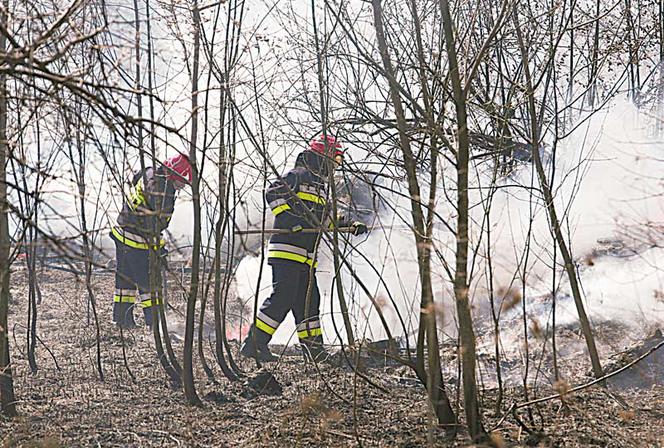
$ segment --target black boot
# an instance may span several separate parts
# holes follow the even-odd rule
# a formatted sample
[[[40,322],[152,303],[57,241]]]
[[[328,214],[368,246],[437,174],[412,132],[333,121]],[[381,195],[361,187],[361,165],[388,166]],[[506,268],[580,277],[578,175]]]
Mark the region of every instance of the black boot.
[[[118,302],[114,302],[113,304],[112,317],[112,322],[116,324],[120,322],[122,314],[122,303]]]
[[[153,308],[151,307],[144,307],[143,310],[145,322],[147,328],[152,329],[153,321]]]
[[[135,306],[133,303],[126,303],[126,309],[124,315],[124,322],[125,328],[133,328],[137,327],[137,326],[134,319],[133,313]]]
[[[301,346],[304,356],[305,362],[321,362],[326,360],[330,355],[325,348],[323,344],[323,340],[322,336],[317,336],[304,339],[300,339]]]
[[[133,309],[134,305],[130,303],[122,302],[114,302],[113,309],[113,322],[124,329],[130,329],[136,327],[133,316]]]
[[[254,359],[260,362],[275,362],[279,360],[279,356],[272,354],[267,344],[269,339],[265,340],[265,336],[261,337],[260,331],[254,336],[255,327],[252,326],[247,336],[243,342],[240,350],[240,354],[245,357]]]
[[[272,353],[267,346],[257,348],[251,341],[245,341],[240,348],[240,354],[245,357],[254,359],[260,362],[275,362],[279,360],[279,356]]]

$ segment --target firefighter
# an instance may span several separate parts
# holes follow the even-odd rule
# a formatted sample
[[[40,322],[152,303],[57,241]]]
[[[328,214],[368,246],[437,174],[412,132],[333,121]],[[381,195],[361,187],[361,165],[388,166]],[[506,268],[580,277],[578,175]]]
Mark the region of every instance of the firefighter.
[[[309,148],[298,155],[293,169],[284,176],[271,183],[265,193],[266,200],[275,216],[274,229],[286,229],[288,232],[271,235],[268,250],[268,262],[272,269],[273,290],[271,296],[264,301],[240,350],[243,356],[256,359],[262,362],[275,361],[279,358],[270,352],[267,344],[289,311],[293,311],[299,340],[306,358],[318,358],[325,353],[322,345],[323,339],[319,316],[320,296],[315,277],[316,261],[315,249],[318,232],[310,233],[301,230],[331,225],[328,213],[331,209],[325,200],[330,168],[343,162],[343,149],[334,136],[318,136],[310,142]],[[350,227],[351,233],[357,235],[367,233],[367,226],[360,222],[337,221],[338,227]]]
[[[188,158],[181,153],[168,159],[159,168],[149,167],[136,173],[132,179],[130,193],[118,217],[117,226],[112,227],[111,236],[115,242],[116,252],[115,291],[113,307],[113,321],[120,327],[131,328],[136,326],[133,315],[133,310],[138,299],[143,310],[146,326],[151,327],[153,306],[160,304],[160,299],[150,292],[150,268],[149,257],[151,244],[161,257],[165,254],[164,242],[161,238],[161,233],[168,227],[174,208],[176,192],[192,182],[192,168]]]

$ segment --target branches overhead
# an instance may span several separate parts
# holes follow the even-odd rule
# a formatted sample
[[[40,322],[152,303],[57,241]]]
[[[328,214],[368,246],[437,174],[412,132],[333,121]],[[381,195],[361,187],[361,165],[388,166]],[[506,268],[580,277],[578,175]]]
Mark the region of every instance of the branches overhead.
[[[341,0],[253,2],[230,0],[221,2],[122,0],[117,2],[5,0],[0,11],[0,184],[0,388],[4,413],[15,414],[8,339],[9,269],[22,251],[30,256],[30,351],[38,347],[38,248],[47,242],[85,274],[87,323],[94,326],[97,378],[106,379],[109,346],[103,342],[103,303],[95,286],[94,270],[109,242],[104,237],[128,195],[124,190],[137,168],[155,165],[174,152],[187,154],[193,165],[193,185],[180,196],[170,227],[169,244],[181,274],[168,273],[165,286],[171,291],[171,317],[163,308],[153,334],[157,356],[175,386],[182,382],[188,401],[200,405],[196,365],[200,361],[211,384],[218,384],[218,371],[231,382],[244,377],[246,365],[236,362],[232,337],[240,337],[252,305],[264,291],[262,268],[247,280],[235,277],[240,265],[258,254],[265,259],[264,236],[270,233],[270,218],[262,193],[269,180],[278,177],[315,134],[334,134],[346,149],[344,165],[330,176],[329,209],[335,214],[366,221],[373,230],[365,240],[350,240],[341,229],[320,230],[321,266],[335,298],[323,326],[346,327],[328,341],[361,348],[365,339],[388,337],[393,347],[400,338],[405,348],[393,358],[414,369],[426,389],[434,420],[456,432],[459,399],[449,392],[462,388],[469,434],[477,441],[485,439],[479,371],[488,365],[477,354],[492,336],[496,375],[502,388],[501,363],[507,356],[501,340],[504,317],[512,307],[521,314],[526,343],[532,343],[527,305],[535,298],[552,307],[561,288],[559,273],[565,271],[581,319],[587,322],[576,260],[572,207],[594,154],[585,136],[570,146],[568,139],[625,88],[641,109],[663,108],[664,77],[657,75],[664,44],[646,39],[656,31],[662,40],[661,9],[634,8],[631,2],[517,1],[378,0],[357,2]],[[534,352],[545,358],[547,335],[540,350],[520,352],[524,385],[542,380],[531,370]],[[167,321],[185,316],[183,349],[168,336]],[[455,384],[442,345],[455,349],[464,386]],[[602,376],[590,326],[583,324],[596,377]],[[544,278],[554,277],[551,298],[538,297]],[[482,327],[490,306],[492,322],[489,331]],[[152,278],[153,288],[163,288],[161,278]],[[251,283],[242,297],[243,282]]]

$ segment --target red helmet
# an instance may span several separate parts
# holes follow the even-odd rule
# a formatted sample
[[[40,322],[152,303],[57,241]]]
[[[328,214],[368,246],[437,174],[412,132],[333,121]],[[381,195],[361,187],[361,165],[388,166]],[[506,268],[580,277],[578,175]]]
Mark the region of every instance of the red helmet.
[[[334,157],[339,156],[343,156],[342,146],[337,140],[334,136],[328,134],[327,136],[321,135],[311,140],[309,144],[309,149],[314,152],[325,155],[325,143],[327,139],[327,144],[328,152]]]
[[[172,181],[186,182],[187,184],[191,184],[192,180],[192,168],[188,157],[183,154],[179,153],[176,155],[171,157],[164,161],[163,165],[168,168],[167,173],[167,178]]]

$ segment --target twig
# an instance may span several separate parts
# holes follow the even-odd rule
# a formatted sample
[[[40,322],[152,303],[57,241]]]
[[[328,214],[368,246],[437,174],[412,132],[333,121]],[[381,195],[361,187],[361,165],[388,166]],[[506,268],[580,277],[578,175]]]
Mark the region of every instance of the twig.
[[[649,350],[638,358],[619,369],[592,381],[578,386],[565,392],[522,403],[514,402],[503,415],[496,425],[488,431],[490,433],[499,428],[510,414],[514,414],[517,409],[552,400],[562,398],[567,395],[590,387],[607,379],[612,377],[633,366],[644,359],[664,345],[664,341],[662,341]]]
[[[351,435],[342,432],[331,430],[326,430],[325,432],[332,435],[346,438],[350,440],[355,440],[355,437]]]
[[[509,415],[510,415],[515,408],[517,404],[515,401],[507,410],[503,415],[496,425],[495,425],[487,432],[490,434],[501,426]]]
[[[638,358],[619,369],[585,384],[580,385],[565,392],[518,404],[514,405],[515,409],[517,409],[560,398],[572,393],[588,388],[607,379],[612,377],[633,366],[644,359],[664,345],[664,339]]]
[[[320,228],[308,228],[295,231],[288,229],[263,229],[265,230],[258,229],[236,230],[235,234],[238,235],[263,234],[267,235],[276,234],[283,234],[304,233],[308,234],[311,233],[330,232],[334,229]],[[352,227],[342,227],[337,229],[340,232],[352,232]]]

